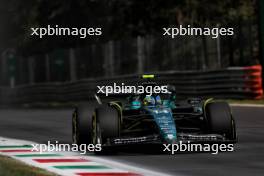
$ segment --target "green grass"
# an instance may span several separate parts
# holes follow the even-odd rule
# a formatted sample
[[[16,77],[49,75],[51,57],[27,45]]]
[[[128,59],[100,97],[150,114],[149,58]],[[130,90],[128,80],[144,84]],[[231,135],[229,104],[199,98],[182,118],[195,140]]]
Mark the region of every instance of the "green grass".
[[[8,157],[2,156],[0,156],[0,176],[55,176],[55,174],[50,173],[42,169],[37,168],[35,167],[29,166],[21,162]]]

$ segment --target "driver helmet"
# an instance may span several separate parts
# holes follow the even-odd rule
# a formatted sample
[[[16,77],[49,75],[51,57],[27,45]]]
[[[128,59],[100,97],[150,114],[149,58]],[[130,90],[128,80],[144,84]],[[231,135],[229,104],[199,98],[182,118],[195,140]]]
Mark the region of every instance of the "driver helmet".
[[[156,104],[162,104],[162,103],[161,99],[159,95],[155,96],[150,95],[146,95],[146,96],[143,100],[144,105],[150,106],[148,105],[153,106]]]
[[[146,95],[144,99],[143,100],[143,104],[148,106],[151,105],[149,106],[154,105],[155,105],[155,101],[156,102],[154,97],[150,95]]]

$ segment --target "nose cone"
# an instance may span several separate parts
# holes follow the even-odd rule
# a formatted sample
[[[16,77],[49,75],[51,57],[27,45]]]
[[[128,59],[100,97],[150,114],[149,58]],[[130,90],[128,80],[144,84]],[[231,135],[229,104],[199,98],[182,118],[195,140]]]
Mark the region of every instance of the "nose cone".
[[[158,127],[159,127],[160,133],[162,137],[166,142],[171,143],[177,140],[177,136],[176,127],[172,114],[171,109],[167,108],[157,108],[153,110],[152,109],[151,113],[153,116]]]

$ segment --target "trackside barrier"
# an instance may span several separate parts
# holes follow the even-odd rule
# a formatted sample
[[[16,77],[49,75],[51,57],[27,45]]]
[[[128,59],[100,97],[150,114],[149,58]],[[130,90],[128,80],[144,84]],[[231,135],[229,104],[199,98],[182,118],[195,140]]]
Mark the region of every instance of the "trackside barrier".
[[[251,66],[243,68],[246,70],[247,74],[245,78],[246,81],[247,79],[246,85],[251,91],[255,93],[256,96],[253,98],[258,99],[262,98],[263,94],[262,79],[262,69],[261,65],[254,65],[256,66]]]
[[[254,65],[256,66],[240,67],[232,67],[220,70],[204,71],[176,71],[156,73],[155,72],[156,78],[154,79],[162,84],[170,84],[175,85],[177,93],[179,98],[192,97],[207,97],[237,99],[259,99],[263,97],[262,79],[261,75],[262,69],[260,65]],[[58,101],[56,102],[75,101],[79,101],[92,99],[98,85],[113,85],[114,82],[119,83],[124,83],[127,85],[138,85],[142,80],[139,75],[124,75],[110,78],[92,79],[85,79],[74,82],[56,83],[43,83],[31,85],[18,86],[12,89],[4,87],[0,88],[0,103],[3,104],[22,103],[45,102]]]

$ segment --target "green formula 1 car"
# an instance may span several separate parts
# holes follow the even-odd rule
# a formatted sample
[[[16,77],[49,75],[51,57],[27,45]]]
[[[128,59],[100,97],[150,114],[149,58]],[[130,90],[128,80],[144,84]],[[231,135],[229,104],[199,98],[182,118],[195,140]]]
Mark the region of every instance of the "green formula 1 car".
[[[104,101],[97,95],[95,94],[97,105],[86,103],[79,105],[74,111],[72,120],[73,138],[73,142],[79,144],[100,144],[104,147],[111,146],[117,146],[137,144],[153,144],[176,143],[180,141],[187,142],[203,143],[207,142],[220,143],[235,143],[237,139],[236,132],[235,121],[233,117],[228,103],[216,101],[209,99],[192,98],[182,101],[177,101],[174,89],[169,94],[155,94],[151,96],[143,94],[133,94],[128,95],[124,98],[120,98],[114,97]]]

